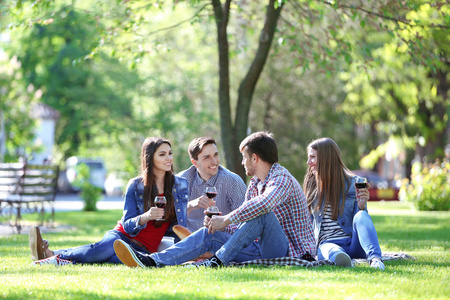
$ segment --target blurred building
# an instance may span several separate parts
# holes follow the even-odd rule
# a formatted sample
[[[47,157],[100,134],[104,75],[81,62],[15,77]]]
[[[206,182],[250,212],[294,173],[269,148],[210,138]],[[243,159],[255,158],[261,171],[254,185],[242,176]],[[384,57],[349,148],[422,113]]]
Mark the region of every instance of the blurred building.
[[[31,116],[36,119],[35,138],[34,142],[35,146],[39,147],[39,151],[32,153],[32,159],[28,162],[35,164],[42,164],[49,158],[54,157],[52,152],[54,144],[55,138],[55,131],[56,123],[60,116],[59,112],[51,107],[43,103],[39,103],[34,105],[31,112]]]

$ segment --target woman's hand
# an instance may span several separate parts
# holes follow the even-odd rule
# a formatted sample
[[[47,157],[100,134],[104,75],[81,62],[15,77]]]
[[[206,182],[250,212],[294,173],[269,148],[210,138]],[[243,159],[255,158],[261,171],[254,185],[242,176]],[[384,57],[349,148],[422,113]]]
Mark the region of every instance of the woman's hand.
[[[368,202],[370,197],[369,194],[370,183],[369,185],[368,183],[367,188],[361,189],[356,189],[357,197],[358,201],[358,207],[360,210],[364,210],[366,206],[367,200]]]
[[[139,225],[143,225],[146,223],[151,220],[162,219],[164,215],[164,208],[151,207],[148,211],[143,214],[142,215],[139,223],[141,224]]]

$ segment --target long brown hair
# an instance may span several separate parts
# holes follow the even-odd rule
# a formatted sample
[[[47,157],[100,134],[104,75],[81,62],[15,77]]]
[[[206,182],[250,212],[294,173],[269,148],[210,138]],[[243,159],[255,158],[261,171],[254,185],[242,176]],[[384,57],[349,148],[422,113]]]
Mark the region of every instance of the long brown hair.
[[[316,165],[314,173],[310,167],[304,179],[303,187],[310,211],[331,208],[332,220],[337,220],[338,214],[343,213],[344,201],[348,191],[345,186],[345,181],[349,187],[351,173],[353,174],[344,164],[341,158],[340,150],[337,144],[331,138],[321,138],[311,142],[306,149],[312,149],[317,151]],[[317,203],[312,208],[314,200],[318,199]],[[340,203],[341,196],[343,201]]]
[[[154,200],[157,195],[162,193],[158,191],[156,186],[155,177],[153,173],[154,162],[154,154],[161,145],[165,143],[171,147],[170,142],[166,139],[155,137],[147,137],[143,143],[141,153],[141,170],[140,174],[144,185],[144,193],[143,197],[144,203],[144,211],[148,211],[154,204]],[[163,192],[167,202],[165,209],[164,219],[171,222],[175,220],[176,218],[173,195],[172,194],[172,188],[174,184],[174,178],[173,165],[171,169],[165,173],[164,182],[164,190]],[[155,227],[160,227],[163,223],[157,220],[155,223]]]

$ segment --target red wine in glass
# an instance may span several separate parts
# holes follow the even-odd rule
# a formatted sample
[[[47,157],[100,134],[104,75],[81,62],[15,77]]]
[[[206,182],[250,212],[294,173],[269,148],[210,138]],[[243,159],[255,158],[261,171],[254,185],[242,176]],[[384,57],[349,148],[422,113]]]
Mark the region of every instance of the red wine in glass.
[[[212,206],[208,208],[203,212],[210,218],[214,215],[221,215],[221,213],[218,208],[217,206]]]
[[[363,177],[357,177],[355,181],[355,188],[358,189],[363,189],[368,187],[367,179]],[[357,192],[357,200],[359,201],[361,200]]]
[[[211,199],[213,199],[217,196],[217,192],[206,192],[206,196]]]
[[[363,189],[367,188],[368,184],[364,182],[357,182],[356,184],[355,182],[355,187],[358,189]]]
[[[154,202],[155,206],[159,208],[165,208],[166,204],[166,198],[163,196],[157,196],[156,198],[155,196]],[[164,221],[164,219],[156,219],[156,221]]]
[[[219,212],[214,212],[207,210],[206,209],[204,213],[210,218],[215,215],[221,215],[221,213]]]
[[[205,193],[208,198],[213,199],[217,196],[217,191],[215,187],[213,186],[211,187],[206,187],[206,189]]]
[[[205,214],[209,217],[211,218],[214,215],[220,215],[220,213],[218,207],[213,204],[213,206],[209,207],[205,210]],[[217,195],[217,191],[215,187],[214,186],[212,187],[206,187],[206,191],[205,192],[206,196],[210,199],[214,199]]]
[[[166,204],[167,203],[163,203],[159,202],[160,203],[155,203],[155,206],[159,208],[165,208]]]

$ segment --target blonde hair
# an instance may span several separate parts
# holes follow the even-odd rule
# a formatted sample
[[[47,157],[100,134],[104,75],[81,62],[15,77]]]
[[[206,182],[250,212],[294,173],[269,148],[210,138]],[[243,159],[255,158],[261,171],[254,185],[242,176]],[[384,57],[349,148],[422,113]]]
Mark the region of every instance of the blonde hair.
[[[322,209],[326,210],[329,206],[331,211],[332,219],[337,220],[338,215],[342,214],[345,200],[340,203],[340,198],[345,199],[348,191],[345,181],[349,187],[350,177],[353,173],[345,166],[341,158],[340,150],[337,144],[331,138],[321,138],[311,142],[307,148],[312,149],[317,151],[317,156],[316,161],[315,172],[310,168],[305,176],[303,186],[308,205],[311,212],[314,210],[318,211]],[[317,202],[314,204],[316,198]]]

